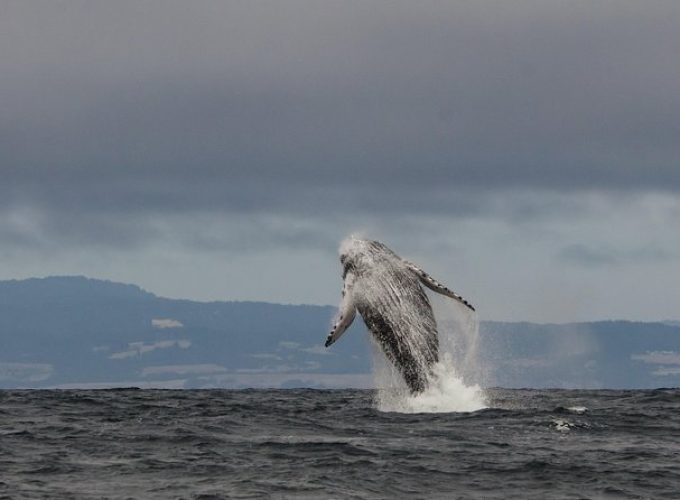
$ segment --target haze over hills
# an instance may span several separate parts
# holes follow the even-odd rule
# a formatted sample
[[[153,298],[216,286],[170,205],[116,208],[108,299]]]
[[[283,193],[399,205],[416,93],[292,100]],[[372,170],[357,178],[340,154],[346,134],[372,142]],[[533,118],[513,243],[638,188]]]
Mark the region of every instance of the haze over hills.
[[[253,302],[201,302],[161,298],[136,286],[78,277],[0,281],[0,387],[106,387],[125,386],[182,388],[205,387],[372,387],[370,344],[360,319],[330,350],[322,347],[335,308],[330,306],[287,305]],[[680,325],[676,320],[654,323],[615,321],[557,325],[522,323],[481,322],[478,348],[486,386],[604,388],[680,386]]]

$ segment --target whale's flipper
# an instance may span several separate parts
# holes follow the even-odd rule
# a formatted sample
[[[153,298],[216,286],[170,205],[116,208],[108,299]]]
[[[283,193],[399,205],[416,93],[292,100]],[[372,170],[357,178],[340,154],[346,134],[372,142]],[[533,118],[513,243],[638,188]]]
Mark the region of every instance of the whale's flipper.
[[[334,322],[332,330],[328,335],[325,343],[325,347],[328,347],[336,341],[346,330],[352,323],[356,315],[356,307],[354,302],[352,290],[353,281],[353,275],[349,273],[345,275],[344,287],[342,293],[342,299],[336,320]]]
[[[457,294],[436,280],[416,265],[408,261],[404,261],[409,269],[413,271],[418,277],[421,283],[435,292],[454,299],[467,307],[473,311],[476,309],[466,300],[461,296]]]

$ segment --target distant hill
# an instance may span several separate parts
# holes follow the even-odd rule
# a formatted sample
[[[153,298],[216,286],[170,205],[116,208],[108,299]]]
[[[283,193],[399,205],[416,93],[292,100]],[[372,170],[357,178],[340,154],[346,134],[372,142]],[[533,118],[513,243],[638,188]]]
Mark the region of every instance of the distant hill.
[[[509,387],[617,388],[647,388],[680,386],[680,325],[671,325],[663,323],[616,321],[600,321],[596,322],[563,324],[501,323],[493,322],[483,323],[480,329],[480,349],[491,372],[491,384]]]
[[[335,309],[328,306],[286,305],[252,302],[199,302],[161,298],[136,286],[78,277],[54,277],[41,279],[0,281],[0,387],[101,387],[124,386],[153,387],[368,387],[372,385],[370,347],[360,320],[329,350],[322,345]],[[484,322],[480,326],[479,348],[486,385],[512,387],[652,387],[680,385],[680,325],[671,322],[647,323],[610,321],[560,325]]]

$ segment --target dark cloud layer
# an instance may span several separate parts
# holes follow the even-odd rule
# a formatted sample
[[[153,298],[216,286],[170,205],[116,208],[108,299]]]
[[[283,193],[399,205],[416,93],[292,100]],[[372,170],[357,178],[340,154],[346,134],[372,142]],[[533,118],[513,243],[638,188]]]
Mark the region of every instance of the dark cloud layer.
[[[235,209],[245,201],[213,193],[213,186],[240,191],[243,198],[269,198],[270,185],[299,198],[322,186],[378,186],[385,191],[419,187],[499,189],[510,186],[552,188],[680,188],[680,66],[676,62],[680,41],[680,6],[675,2],[490,2],[461,3],[361,2],[184,3],[164,2],[3,2],[0,29],[2,89],[0,96],[0,166],[3,176],[2,197],[71,198],[83,204],[101,200],[102,185],[109,189],[112,204],[137,203],[146,192],[149,206],[171,204],[189,190],[197,203],[219,203]]]
[[[517,222],[577,213],[585,208],[557,193],[615,191],[626,195],[645,190],[680,190],[680,68],[678,64],[680,5],[676,2],[276,2],[172,2],[6,1],[0,7],[0,238],[5,248],[52,248],[57,244],[131,248],[148,241],[176,240],[204,249],[242,250],[272,243],[291,249],[306,244],[328,249],[350,225],[341,214],[359,214],[363,219],[424,215],[471,217],[488,214]],[[243,227],[231,227],[233,238],[191,222],[192,215],[240,218]],[[609,257],[573,247],[560,256],[571,262],[605,261]],[[292,221],[302,216],[315,220],[313,227],[296,227]],[[180,228],[169,222],[173,217],[184,221]],[[277,215],[292,217],[277,223]]]

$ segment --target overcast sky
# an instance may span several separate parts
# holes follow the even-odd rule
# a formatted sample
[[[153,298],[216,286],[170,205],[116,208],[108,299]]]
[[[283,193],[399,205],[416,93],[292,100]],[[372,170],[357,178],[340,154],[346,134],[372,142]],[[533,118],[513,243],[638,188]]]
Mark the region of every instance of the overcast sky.
[[[159,295],[206,300],[262,300],[289,303],[337,304],[341,287],[337,245],[350,232],[381,240],[475,303],[482,319],[564,321],[616,318],[649,320],[680,317],[680,2],[599,1],[337,2],[7,1],[0,2],[0,279],[75,274],[135,283]]]

